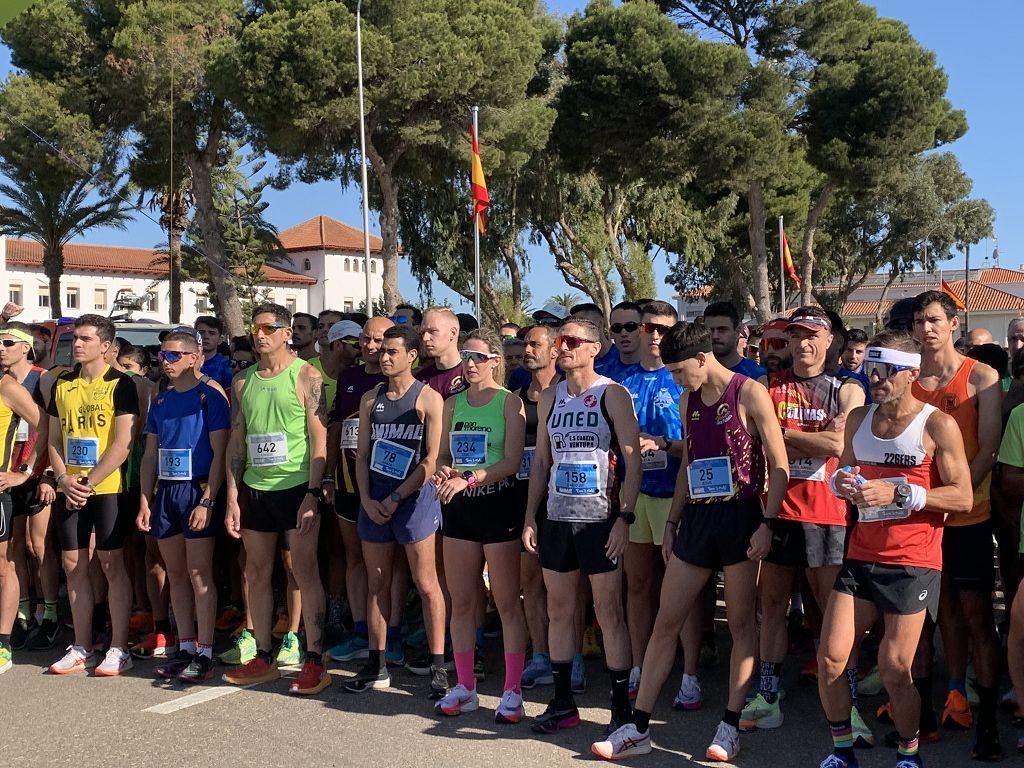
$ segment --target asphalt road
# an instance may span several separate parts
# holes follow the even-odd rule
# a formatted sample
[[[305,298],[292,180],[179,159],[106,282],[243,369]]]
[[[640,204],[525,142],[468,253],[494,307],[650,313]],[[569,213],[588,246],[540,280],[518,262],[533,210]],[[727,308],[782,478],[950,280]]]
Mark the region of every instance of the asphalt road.
[[[17,653],[15,667],[0,677],[0,766],[144,766],[151,768],[186,766],[321,766],[417,768],[447,766],[510,768],[517,765],[572,766],[578,761],[596,761],[588,748],[607,722],[608,682],[599,661],[588,662],[589,691],[578,699],[585,723],[556,737],[535,737],[526,721],[511,727],[493,723],[493,710],[500,694],[500,646],[492,643],[486,680],[480,682],[481,707],[479,711],[451,719],[436,717],[426,696],[427,680],[401,671],[393,674],[393,689],[359,695],[345,694],[341,683],[356,665],[333,668],[334,684],[317,698],[289,697],[286,680],[242,691],[216,681],[191,688],[154,681],[151,662],[139,662],[124,678],[56,677],[43,672],[60,653]],[[737,765],[749,768],[804,766],[815,768],[831,746],[814,688],[800,688],[795,680],[799,663],[789,663],[784,673],[786,722],[781,729],[744,735]],[[704,710],[682,714],[668,708],[679,680],[676,670],[666,687],[653,721],[654,752],[624,764],[658,768],[685,765],[719,765],[702,759],[722,712],[727,665],[724,660],[701,675],[707,692]],[[942,743],[922,747],[926,765],[936,768],[970,765],[971,733],[947,733]],[[861,767],[895,765],[894,752],[882,746],[860,753]],[[539,687],[526,692],[528,716],[543,712],[551,688]],[[1024,762],[1014,752],[1015,736],[1007,716],[1000,714],[1009,763]],[[861,708],[880,741],[887,729],[868,715],[879,699],[864,699]],[[727,634],[723,627],[718,635],[725,652]]]

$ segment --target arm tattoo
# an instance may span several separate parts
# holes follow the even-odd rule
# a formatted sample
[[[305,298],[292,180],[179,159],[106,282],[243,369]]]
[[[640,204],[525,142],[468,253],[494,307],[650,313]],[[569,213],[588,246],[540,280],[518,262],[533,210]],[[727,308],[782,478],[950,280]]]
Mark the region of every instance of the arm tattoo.
[[[322,378],[318,377],[312,377],[309,382],[306,395],[306,409],[313,412],[322,422],[326,423],[327,411],[326,395],[324,391]]]

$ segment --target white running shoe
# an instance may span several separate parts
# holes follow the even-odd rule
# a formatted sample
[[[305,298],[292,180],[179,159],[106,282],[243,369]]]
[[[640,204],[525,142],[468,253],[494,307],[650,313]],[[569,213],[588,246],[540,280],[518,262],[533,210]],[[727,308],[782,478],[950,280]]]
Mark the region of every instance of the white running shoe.
[[[49,669],[52,674],[64,675],[82,671],[96,666],[96,659],[94,654],[91,650],[87,651],[83,646],[68,646],[64,656],[59,660],[51,665]]]
[[[713,740],[706,752],[706,758],[711,761],[730,762],[740,751],[737,728],[720,721]]]
[[[449,716],[455,716],[465,712],[469,712],[478,709],[479,704],[476,690],[470,691],[463,684],[458,684],[447,693],[435,706],[436,712]]]
[[[703,701],[703,691],[698,676],[694,675],[689,675],[684,673],[679,688],[672,705],[674,709],[688,711],[693,711],[698,710],[702,707]]]
[[[591,749],[594,754],[605,759],[612,760],[622,759],[633,756],[651,753],[652,745],[649,732],[641,734],[633,723],[626,723],[607,736],[606,740],[593,743]]]
[[[505,691],[495,712],[495,722],[501,724],[514,724],[521,721],[525,713],[522,696],[514,690]]]
[[[630,700],[635,700],[639,691],[641,675],[641,667],[633,666],[630,671],[628,683],[628,693]]]
[[[98,676],[119,676],[133,667],[132,657],[128,651],[115,647],[111,647],[107,652],[103,661],[96,667],[95,674]]]

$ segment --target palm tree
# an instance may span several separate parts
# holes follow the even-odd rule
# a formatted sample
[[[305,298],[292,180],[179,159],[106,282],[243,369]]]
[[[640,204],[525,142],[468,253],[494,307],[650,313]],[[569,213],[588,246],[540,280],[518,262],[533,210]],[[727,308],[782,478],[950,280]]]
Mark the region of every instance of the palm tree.
[[[184,276],[181,249],[183,236],[189,226],[189,213],[194,203],[194,197],[191,190],[190,181],[186,176],[173,191],[166,187],[151,193],[148,199],[149,210],[160,213],[160,225],[168,234],[167,246],[161,246],[159,251],[166,254],[166,259],[161,260],[168,269],[169,309],[169,320],[173,325],[180,321],[182,293],[181,284]],[[139,196],[139,206],[145,201],[146,192]]]
[[[567,293],[550,296],[546,302],[556,304],[563,308],[567,314],[570,312],[572,307],[584,301],[580,295],[573,293]]]
[[[7,181],[0,184],[0,194],[7,198],[11,205],[0,207],[0,233],[35,240],[43,246],[43,270],[48,279],[51,316],[58,319],[62,314],[60,283],[64,270],[64,245],[92,229],[105,226],[125,230],[132,216],[122,207],[125,190],[118,177],[100,184],[95,173],[86,178],[71,178],[63,188],[49,188],[32,172],[21,174],[12,172],[11,166],[5,164],[1,169],[7,173]]]

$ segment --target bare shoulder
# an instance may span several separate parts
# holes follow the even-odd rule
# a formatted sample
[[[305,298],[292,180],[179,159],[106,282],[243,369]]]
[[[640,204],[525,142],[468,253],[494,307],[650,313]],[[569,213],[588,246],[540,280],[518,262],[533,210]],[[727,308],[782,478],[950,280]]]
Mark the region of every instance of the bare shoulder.
[[[969,378],[969,382],[977,388],[984,388],[999,383],[999,377],[995,369],[984,363],[977,361],[972,369]]]

